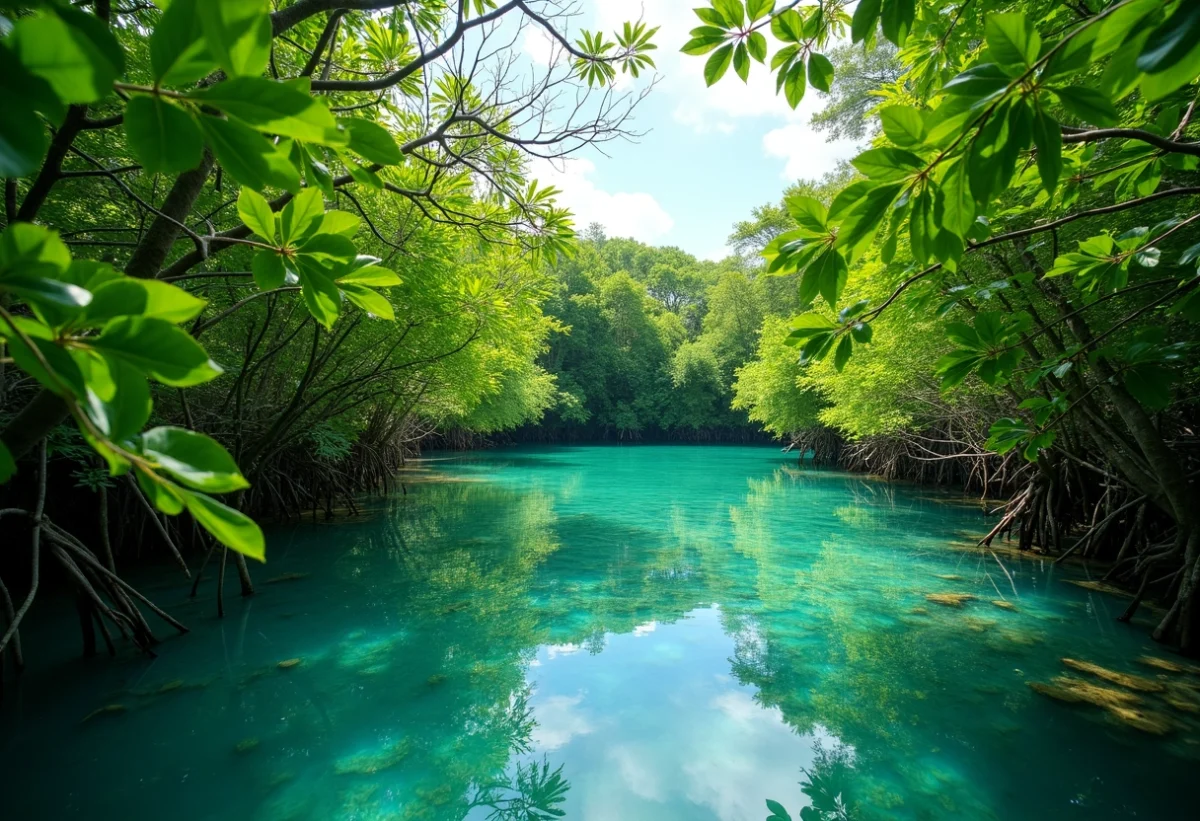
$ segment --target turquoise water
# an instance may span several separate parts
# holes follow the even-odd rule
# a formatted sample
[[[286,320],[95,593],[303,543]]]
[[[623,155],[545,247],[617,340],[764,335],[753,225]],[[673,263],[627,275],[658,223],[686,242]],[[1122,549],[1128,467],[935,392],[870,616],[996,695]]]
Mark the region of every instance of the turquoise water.
[[[1089,571],[963,548],[987,527],[978,505],[848,475],[803,469],[773,448],[645,446],[503,450],[432,458],[410,474],[406,495],[374,503],[361,519],[274,528],[258,596],[241,601],[231,580],[225,620],[214,618],[211,583],[198,602],[187,601],[188,583],[159,572],[140,583],[194,629],[190,636],[168,639],[152,661],[132,654],[81,661],[70,606],[47,599],[25,636],[33,667],[0,708],[0,768],[5,819],[162,819],[537,819],[538,805],[587,821],[739,821],[766,817],[766,798],[820,819],[1170,819],[1186,816],[1173,802],[1196,765],[1199,724],[1185,711],[1200,677],[1156,670],[1134,660],[1145,652],[1166,658],[1140,627],[1115,623],[1124,601],[1069,584]],[[1127,726],[1098,706],[1053,701],[1026,686],[1064,674],[1064,655],[1168,684],[1177,706],[1143,693],[1138,708],[1166,718],[1171,730],[1161,737]],[[925,600],[938,592],[975,595],[958,608]]]

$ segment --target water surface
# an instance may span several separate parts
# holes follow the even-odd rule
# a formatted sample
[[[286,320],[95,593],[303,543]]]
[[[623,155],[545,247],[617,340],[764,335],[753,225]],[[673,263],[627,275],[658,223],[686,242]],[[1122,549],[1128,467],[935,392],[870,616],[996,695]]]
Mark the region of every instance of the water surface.
[[[198,602],[187,601],[188,584],[163,572],[140,580],[154,598],[188,622],[193,634],[166,641],[153,661],[134,655],[81,661],[69,605],[45,599],[25,635],[33,667],[0,709],[0,758],[6,819],[196,820],[536,819],[539,805],[585,821],[741,821],[766,817],[765,799],[778,800],[794,815],[814,803],[825,819],[1038,819],[1177,818],[1173,788],[1196,769],[1197,723],[1153,694],[1138,697],[1173,726],[1163,738],[1130,728],[1098,707],[1055,702],[1026,686],[1064,673],[1064,655],[1167,682],[1186,697],[1188,675],[1159,672],[1134,660],[1147,652],[1162,657],[1142,627],[1115,623],[1124,601],[1069,584],[1089,571],[965,549],[987,526],[979,506],[923,490],[808,469],[772,448],[678,446],[501,450],[431,459],[410,475],[406,495],[372,503],[360,519],[272,528],[258,596],[241,601],[231,580],[226,619],[215,619],[210,582]],[[927,601],[937,592],[974,595],[959,608]]]

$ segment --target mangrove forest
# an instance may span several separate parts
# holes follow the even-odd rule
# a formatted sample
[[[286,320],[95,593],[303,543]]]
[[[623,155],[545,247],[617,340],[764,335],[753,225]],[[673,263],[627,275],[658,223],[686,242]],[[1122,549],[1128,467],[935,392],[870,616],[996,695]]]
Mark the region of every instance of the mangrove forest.
[[[1198,812],[1187,782],[1200,758],[1200,8],[1197,0],[30,0],[0,7],[0,818],[185,821],[1032,821],[1189,818]]]

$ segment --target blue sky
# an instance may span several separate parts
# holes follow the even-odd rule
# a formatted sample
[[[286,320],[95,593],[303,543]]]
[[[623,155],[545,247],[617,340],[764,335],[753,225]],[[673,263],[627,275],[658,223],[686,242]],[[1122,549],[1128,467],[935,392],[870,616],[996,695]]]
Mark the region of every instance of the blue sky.
[[[783,188],[795,178],[818,178],[839,160],[856,154],[854,143],[831,143],[808,125],[809,117],[824,104],[811,88],[799,110],[791,111],[781,96],[777,96],[766,66],[754,64],[748,85],[731,72],[711,89],[705,87],[702,72],[704,59],[678,53],[690,29],[700,24],[691,10],[698,0],[580,0],[572,31],[582,26],[613,31],[625,20],[642,19],[661,28],[656,38],[659,83],[636,111],[633,129],[648,132],[636,143],[607,143],[604,154],[589,148],[557,168],[537,160],[533,169],[538,178],[563,190],[559,201],[575,211],[580,229],[593,220],[604,224],[610,236],[628,236],[655,245],[676,245],[699,257],[717,259],[725,256],[725,242],[735,221],[748,218],[752,207],[779,198]],[[525,32],[523,48],[535,61],[546,60],[552,46],[536,29]],[[625,79],[632,89],[642,82]]]

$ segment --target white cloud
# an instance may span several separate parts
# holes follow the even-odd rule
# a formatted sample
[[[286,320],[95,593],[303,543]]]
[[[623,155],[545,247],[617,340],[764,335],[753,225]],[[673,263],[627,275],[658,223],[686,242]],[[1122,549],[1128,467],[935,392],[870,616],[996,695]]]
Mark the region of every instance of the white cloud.
[[[571,655],[578,652],[581,648],[581,645],[569,643],[558,645],[550,645],[546,647],[548,660],[552,660],[559,656]]]
[[[857,154],[859,149],[852,141],[842,140],[835,142],[827,142],[823,135],[803,124],[789,124],[769,131],[763,138],[763,149],[768,156],[783,158],[786,162],[780,176],[789,182],[801,179],[818,179],[827,172],[833,170],[839,160],[849,159]]]
[[[633,635],[636,637],[640,637],[655,632],[658,626],[657,621],[650,621],[644,624],[636,625],[633,629]]]
[[[537,724],[532,734],[532,741],[539,750],[552,751],[563,747],[575,737],[592,733],[595,728],[586,715],[578,709],[584,698],[584,694],[580,693],[573,697],[558,695],[549,697],[534,707]]]
[[[674,221],[651,194],[643,192],[611,192],[600,189],[590,178],[596,172],[596,166],[590,159],[576,158],[557,163],[535,161],[532,168],[533,175],[543,184],[556,186],[561,192],[558,198],[559,205],[569,208],[574,214],[576,228],[581,230],[593,222],[601,223],[610,237],[628,237],[651,244],[667,233],[674,225]]]
[[[549,66],[560,51],[560,47],[552,40],[543,27],[531,25],[525,28],[522,37],[522,49],[535,65],[542,66]]]
[[[667,792],[663,783],[662,776],[657,766],[658,761],[655,749],[647,750],[635,745],[621,744],[608,749],[607,757],[616,763],[620,779],[632,794],[648,800],[661,802],[666,798]]]

